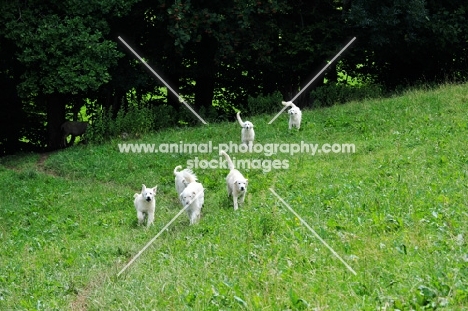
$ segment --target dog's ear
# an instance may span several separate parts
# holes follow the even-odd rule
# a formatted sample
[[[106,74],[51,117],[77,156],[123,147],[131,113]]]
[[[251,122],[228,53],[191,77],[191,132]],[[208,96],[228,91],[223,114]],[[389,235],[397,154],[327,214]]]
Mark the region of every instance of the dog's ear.
[[[156,186],[152,189],[155,194],[156,194],[157,190],[157,186]]]
[[[142,192],[146,191],[146,187],[145,184],[142,184]]]
[[[245,179],[246,185],[248,185],[248,179]]]

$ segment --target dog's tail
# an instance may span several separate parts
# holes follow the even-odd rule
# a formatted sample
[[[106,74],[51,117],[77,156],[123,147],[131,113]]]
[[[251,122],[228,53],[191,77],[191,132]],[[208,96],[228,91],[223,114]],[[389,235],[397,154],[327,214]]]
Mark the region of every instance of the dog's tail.
[[[182,174],[182,175],[184,179],[187,184],[193,182],[194,182],[197,180],[197,176],[189,169],[185,169],[181,171],[178,171],[183,167],[179,165],[174,168],[174,175],[178,176],[176,175]]]
[[[283,101],[282,100],[282,104],[285,106],[288,106],[293,107],[291,108],[298,107],[291,101],[287,101],[289,102]]]
[[[179,170],[183,167],[180,165],[179,165],[175,167],[173,172],[175,176],[176,175],[177,175],[178,172],[179,174]]]
[[[230,157],[225,151],[221,150],[220,153],[220,155],[223,155],[227,161],[228,162],[228,166],[229,170],[231,170],[235,169],[234,165]]]
[[[187,183],[187,184],[193,182],[197,181],[197,176],[189,169],[184,169],[182,172],[184,178]]]
[[[242,120],[240,116],[240,112],[237,112],[236,116],[239,123],[241,127],[244,127],[244,122]]]

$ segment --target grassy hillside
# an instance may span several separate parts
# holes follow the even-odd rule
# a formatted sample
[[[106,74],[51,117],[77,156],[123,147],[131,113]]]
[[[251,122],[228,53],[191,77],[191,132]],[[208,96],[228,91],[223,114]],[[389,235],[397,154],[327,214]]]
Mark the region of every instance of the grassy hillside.
[[[258,144],[316,143],[320,144],[355,144],[355,153],[298,153],[294,155],[279,151],[271,156],[257,153],[231,153],[232,158],[256,161],[280,160],[288,166],[266,172],[255,167],[241,170],[250,181],[245,205],[234,212],[224,182],[228,169],[193,168],[206,189],[202,220],[198,225],[188,227],[188,218],[184,213],[119,278],[115,276],[125,265],[181,208],[174,186],[173,168],[195,160],[217,160],[217,153],[119,153],[118,143],[141,143],[161,145],[180,142],[221,144],[240,141],[240,128],[236,122],[165,131],[133,140],[117,140],[101,145],[81,145],[50,154],[15,156],[0,159],[1,200],[0,207],[0,309],[31,310],[384,310],[437,309],[458,310],[468,307],[468,253],[467,246],[468,198],[467,179],[468,85],[448,85],[434,90],[409,92],[400,97],[347,104],[303,113],[301,131],[288,131],[286,112],[269,126],[272,116],[242,117],[255,123]],[[132,195],[140,191],[142,183],[158,187],[155,225],[149,229],[138,226]],[[353,275],[268,189],[273,188],[358,274]]]

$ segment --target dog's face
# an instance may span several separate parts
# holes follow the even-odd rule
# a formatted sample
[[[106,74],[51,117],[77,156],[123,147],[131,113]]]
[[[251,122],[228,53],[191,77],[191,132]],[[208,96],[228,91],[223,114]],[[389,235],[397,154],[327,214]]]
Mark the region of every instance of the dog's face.
[[[196,194],[194,191],[191,192],[185,191],[181,193],[180,198],[183,205],[187,205],[195,198]]]
[[[291,108],[288,112],[288,114],[292,115],[296,115],[299,114],[300,110],[296,107]]]
[[[235,186],[239,192],[243,192],[247,190],[248,180],[246,179],[244,180],[236,180],[234,183]]]
[[[243,128],[247,130],[252,129],[253,129],[254,125],[249,121],[245,121],[243,127]]]
[[[143,183],[142,187],[142,191],[141,194],[144,199],[148,202],[151,202],[154,198],[156,193],[157,187],[157,186],[153,188],[146,188],[146,187]]]

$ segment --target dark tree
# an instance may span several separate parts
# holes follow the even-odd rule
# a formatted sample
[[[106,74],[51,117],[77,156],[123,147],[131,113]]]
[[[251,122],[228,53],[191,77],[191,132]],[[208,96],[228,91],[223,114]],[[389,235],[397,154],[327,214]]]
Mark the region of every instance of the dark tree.
[[[347,23],[351,30],[355,32],[359,40],[357,48],[353,50],[354,59],[348,69],[356,74],[362,73],[373,77],[375,81],[386,85],[391,88],[401,85],[419,82],[440,82],[449,79],[458,79],[467,74],[468,10],[468,2],[461,0],[455,0],[442,2],[418,0],[403,1],[387,0],[383,1],[353,0],[349,9],[346,13]]]
[[[24,69],[21,74],[21,81],[17,87],[18,94],[23,99],[23,103],[33,101],[40,112],[46,116],[43,124],[47,126],[47,134],[46,147],[51,150],[57,149],[60,145],[60,126],[65,120],[66,105],[70,96],[79,94],[84,98],[88,92],[95,90],[112,79],[108,71],[111,66],[115,66],[119,57],[124,55],[116,50],[117,44],[114,40],[106,39],[105,35],[109,33],[109,27],[104,15],[110,18],[119,16],[128,12],[134,1],[90,1],[84,2],[75,0],[42,2],[34,1],[16,1],[3,4],[2,16],[0,22],[2,31],[0,35],[14,42],[16,56]]]

